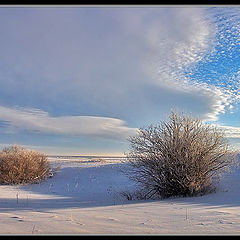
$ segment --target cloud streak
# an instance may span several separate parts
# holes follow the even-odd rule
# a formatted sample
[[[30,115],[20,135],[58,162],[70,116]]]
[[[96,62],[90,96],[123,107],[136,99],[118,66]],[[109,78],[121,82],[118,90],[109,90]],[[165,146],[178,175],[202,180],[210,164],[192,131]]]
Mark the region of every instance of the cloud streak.
[[[134,128],[127,127],[124,121],[119,119],[103,117],[85,116],[70,116],[52,117],[46,112],[42,111],[38,109],[26,108],[9,108],[0,106],[0,119],[8,123],[12,130],[17,131],[21,131],[25,130],[30,131],[45,133],[58,134],[72,136],[87,136],[107,138],[118,139],[119,140],[125,139],[129,136],[135,134],[136,129]]]
[[[215,127],[216,125],[216,127],[224,132],[227,138],[239,138],[240,140],[240,127],[235,127],[222,125],[218,124],[214,124]]]

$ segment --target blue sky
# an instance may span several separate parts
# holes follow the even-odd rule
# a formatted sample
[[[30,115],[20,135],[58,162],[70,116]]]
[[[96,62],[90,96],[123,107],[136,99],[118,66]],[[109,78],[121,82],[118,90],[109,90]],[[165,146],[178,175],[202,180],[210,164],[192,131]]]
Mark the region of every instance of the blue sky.
[[[134,134],[136,129],[166,119],[172,109],[200,118],[207,123],[214,124],[225,130],[232,147],[240,149],[240,119],[239,98],[240,76],[240,6],[221,6],[160,6],[130,7],[87,7],[0,7],[0,136],[0,146],[4,147],[10,144],[18,144],[50,154],[115,155],[121,155],[128,151],[127,137]]]

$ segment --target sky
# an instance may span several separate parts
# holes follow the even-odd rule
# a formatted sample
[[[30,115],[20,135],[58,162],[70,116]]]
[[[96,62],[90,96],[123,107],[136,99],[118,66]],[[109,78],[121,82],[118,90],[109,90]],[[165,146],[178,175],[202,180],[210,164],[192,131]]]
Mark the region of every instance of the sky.
[[[54,6],[20,7],[0,6],[0,147],[16,144],[54,155],[92,155],[121,156],[128,151],[129,143],[126,138],[135,134],[137,129],[166,120],[172,110],[178,111],[199,118],[207,124],[212,124],[224,130],[231,146],[236,149],[240,149],[240,97],[239,93],[240,83],[240,6],[201,6],[188,5],[166,6],[162,5],[148,6],[82,6]]]

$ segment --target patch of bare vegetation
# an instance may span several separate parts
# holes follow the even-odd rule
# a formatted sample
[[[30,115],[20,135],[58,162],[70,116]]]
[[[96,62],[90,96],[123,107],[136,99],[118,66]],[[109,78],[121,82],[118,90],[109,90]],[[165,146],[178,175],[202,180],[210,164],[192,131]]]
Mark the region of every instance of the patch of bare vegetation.
[[[36,151],[26,149],[20,146],[16,145],[4,148],[0,153],[0,184],[15,184],[34,183],[44,179],[50,176],[51,172],[50,171],[49,163],[46,155],[43,154]]]
[[[198,119],[172,113],[168,122],[162,122],[157,125],[151,125],[141,130],[140,128],[137,136],[130,137],[130,152],[126,155],[131,167],[127,174],[130,178],[138,183],[141,187],[142,198],[148,198],[157,197],[166,198],[174,196],[193,196],[199,194],[205,194],[213,189],[213,180],[223,172],[228,169],[234,161],[234,154],[230,152],[228,144],[223,132],[210,125],[204,124]],[[134,198],[128,193],[124,193],[127,199]]]

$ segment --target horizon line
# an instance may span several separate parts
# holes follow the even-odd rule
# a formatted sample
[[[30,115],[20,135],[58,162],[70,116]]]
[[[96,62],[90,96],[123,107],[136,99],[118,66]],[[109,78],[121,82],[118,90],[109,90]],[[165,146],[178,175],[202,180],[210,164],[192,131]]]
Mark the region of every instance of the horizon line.
[[[60,157],[58,158],[65,157],[70,157],[68,158],[77,157],[88,157],[86,158],[90,157],[95,158],[100,158],[98,157],[103,158],[126,158],[126,157],[122,155],[123,156],[116,156],[100,155],[61,155],[51,154],[47,154],[47,157]]]

